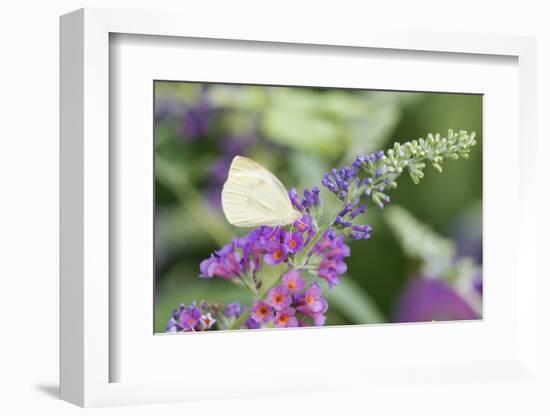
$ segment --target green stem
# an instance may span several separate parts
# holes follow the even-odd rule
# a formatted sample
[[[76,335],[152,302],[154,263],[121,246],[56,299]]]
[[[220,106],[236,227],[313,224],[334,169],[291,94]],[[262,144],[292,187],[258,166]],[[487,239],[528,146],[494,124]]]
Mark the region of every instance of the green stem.
[[[329,219],[325,224],[321,225],[316,233],[310,241],[304,248],[301,252],[300,256],[296,260],[295,264],[299,267],[305,264],[306,259],[311,251],[323,236],[328,229],[333,224],[341,210],[339,207],[336,211]]]
[[[256,286],[256,285],[249,274],[246,275],[241,278],[241,279],[246,286],[250,291],[255,299],[256,297],[257,299],[258,293]]]
[[[325,224],[321,225],[316,233],[310,241],[302,251],[302,255],[297,260],[295,264],[297,268],[304,266],[309,253],[323,236],[329,227],[333,224],[342,208],[339,208],[329,219]],[[236,320],[231,327],[231,330],[240,329],[246,320],[251,314],[252,306]],[[264,296],[274,287],[279,284],[282,278],[286,272],[283,273],[276,279],[265,289]]]
[[[240,329],[240,328],[249,316],[252,310],[252,304],[251,307],[236,320],[231,327],[231,329]],[[267,287],[265,289],[264,295],[261,297],[265,297],[265,296],[269,291],[271,289],[277,285],[278,284],[279,284],[282,278],[286,272],[284,273],[283,273],[276,279]]]
[[[231,331],[232,330],[240,329],[241,327],[249,316],[251,312],[252,307],[251,307],[236,320],[231,327]]]

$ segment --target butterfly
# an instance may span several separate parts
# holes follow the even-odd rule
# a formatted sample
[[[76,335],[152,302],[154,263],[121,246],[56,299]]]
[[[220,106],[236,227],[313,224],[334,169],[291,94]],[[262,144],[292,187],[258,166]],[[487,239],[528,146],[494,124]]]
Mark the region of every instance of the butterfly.
[[[270,226],[283,226],[291,223],[301,218],[302,214],[293,207],[286,189],[278,178],[267,169],[253,160],[242,156],[236,156],[231,163],[227,179],[223,186],[221,198],[223,211],[228,221],[235,226],[244,227],[255,227],[263,225]]]

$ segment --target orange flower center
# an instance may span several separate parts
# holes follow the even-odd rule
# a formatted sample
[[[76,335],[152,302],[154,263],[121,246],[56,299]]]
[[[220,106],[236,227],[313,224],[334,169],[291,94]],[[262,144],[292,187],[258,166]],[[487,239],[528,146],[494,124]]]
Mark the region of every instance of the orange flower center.
[[[308,295],[306,300],[309,305],[313,304],[315,299],[314,298],[312,295]]]
[[[290,247],[294,249],[295,248],[297,247],[297,244],[295,240],[291,240],[289,243]]]
[[[283,300],[283,296],[281,295],[276,295],[275,300],[276,303],[282,303]]]
[[[276,260],[280,260],[283,256],[283,252],[280,250],[276,250],[273,255],[273,256]]]
[[[290,289],[295,289],[296,287],[296,282],[292,280],[290,280],[289,282],[288,280],[287,287]]]
[[[288,319],[288,316],[287,315],[283,315],[279,317],[279,321],[284,324],[287,323]]]
[[[268,312],[266,307],[262,306],[263,307],[260,307],[259,311],[260,315],[265,316],[267,313]]]

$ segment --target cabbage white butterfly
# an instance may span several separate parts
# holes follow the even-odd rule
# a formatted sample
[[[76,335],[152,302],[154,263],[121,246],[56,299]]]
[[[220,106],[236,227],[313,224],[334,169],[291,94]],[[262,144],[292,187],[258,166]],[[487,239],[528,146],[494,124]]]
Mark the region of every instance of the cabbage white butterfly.
[[[230,167],[228,177],[223,187],[221,199],[224,213],[227,219],[231,224],[241,227],[254,227],[263,225],[270,226],[282,226],[292,223],[303,215],[293,208],[287,191],[279,179],[268,170],[253,160],[242,156],[236,156],[233,160]]]

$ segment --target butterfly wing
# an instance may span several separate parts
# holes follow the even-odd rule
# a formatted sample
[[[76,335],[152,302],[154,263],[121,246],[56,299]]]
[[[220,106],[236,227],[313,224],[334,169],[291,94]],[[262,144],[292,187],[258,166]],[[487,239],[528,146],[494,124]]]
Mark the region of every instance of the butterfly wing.
[[[289,224],[294,219],[294,211],[286,189],[275,175],[259,164],[252,160],[241,156],[236,156],[232,162],[227,179],[222,190],[222,207],[228,221],[234,225],[244,227],[253,227],[262,225],[279,226]]]

